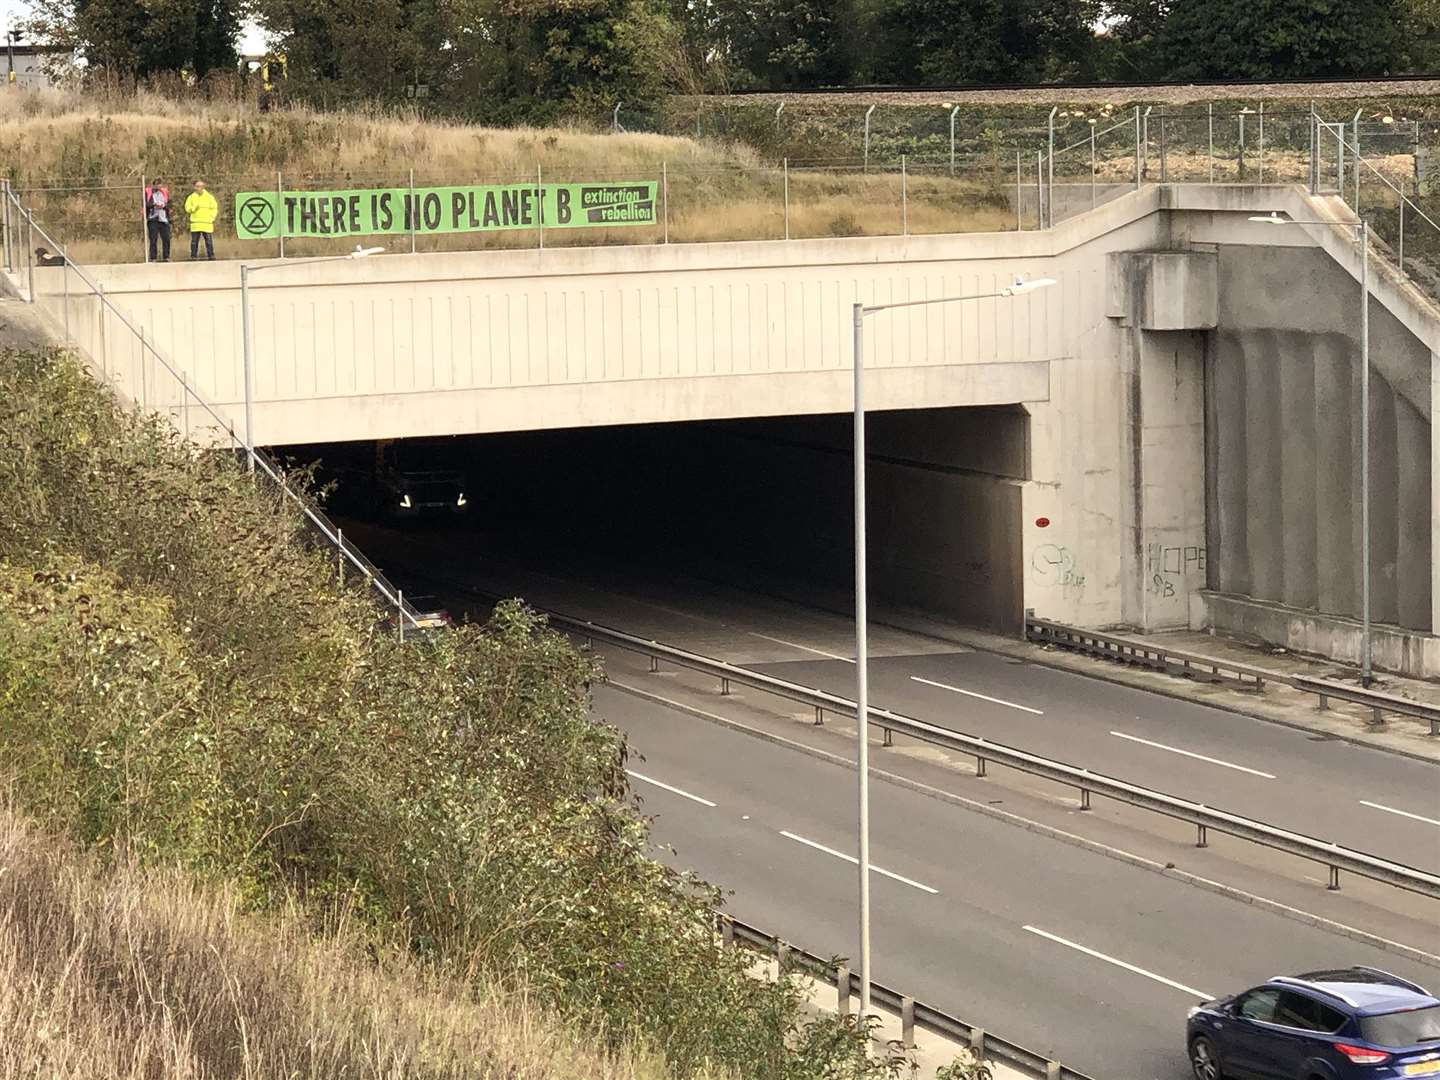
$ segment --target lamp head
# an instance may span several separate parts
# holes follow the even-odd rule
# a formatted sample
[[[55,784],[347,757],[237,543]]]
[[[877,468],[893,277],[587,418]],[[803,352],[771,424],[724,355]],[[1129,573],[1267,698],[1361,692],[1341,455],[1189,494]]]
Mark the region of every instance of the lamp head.
[[[1251,215],[1248,220],[1252,222],[1271,224],[1278,225],[1283,225],[1292,223],[1289,219],[1283,218],[1276,212],[1272,211],[1269,215]]]
[[[1004,290],[1004,295],[1011,296],[1033,291],[1056,284],[1056,279],[1044,277],[1027,280],[1021,275],[1016,274],[1011,286]]]
[[[345,258],[352,259],[358,259],[381,253],[386,250],[383,246],[362,248],[358,244],[354,251],[348,254]]]

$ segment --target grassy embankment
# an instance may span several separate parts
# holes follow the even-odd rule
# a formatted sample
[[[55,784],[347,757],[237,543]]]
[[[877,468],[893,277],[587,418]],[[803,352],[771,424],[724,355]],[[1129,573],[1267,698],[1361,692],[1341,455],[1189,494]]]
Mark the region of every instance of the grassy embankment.
[[[671,242],[781,238],[785,231],[783,171],[739,143],[646,134],[607,135],[569,129],[497,129],[367,112],[323,114],[301,108],[262,115],[235,104],[182,104],[151,94],[115,99],[56,91],[0,97],[0,167],[39,209],[41,222],[53,227],[82,263],[141,259],[140,177],[163,175],[180,198],[197,175],[206,179],[223,206],[216,238],[220,257],[262,258],[275,254],[275,242],[234,240],[234,193],[275,189],[279,171],[288,190],[327,190],[407,186],[413,168],[417,187],[530,181],[661,180],[662,162],[668,176],[668,235]],[[790,235],[798,237],[898,234],[902,229],[899,174],[847,167],[790,170]],[[1003,173],[989,169],[952,178],[939,170],[909,177],[908,228],[915,233],[1013,229],[1014,216],[999,186],[1009,181]],[[659,243],[665,231],[659,226],[546,231],[545,245]],[[419,237],[418,250],[463,250],[484,247],[534,247],[539,239],[533,229],[513,232]],[[339,241],[288,241],[287,255],[344,250]],[[391,250],[409,250],[409,236],[392,234],[385,241]],[[177,229],[176,245],[189,245],[187,236]]]
[[[294,505],[255,483],[232,456],[187,446],[164,421],[127,414],[67,356],[41,350],[0,353],[0,768],[14,804],[0,811],[0,1057],[23,1076],[634,1077],[854,1078],[881,1074],[862,1054],[863,1034],[841,1020],[805,1020],[797,985],[750,979],[746,957],[721,947],[712,928],[717,890],[648,858],[648,826],[627,789],[624,736],[591,717],[588,683],[600,675],[594,662],[515,605],[501,608],[489,624],[406,645],[380,630],[370,594],[338,584],[330,557],[312,547]]]

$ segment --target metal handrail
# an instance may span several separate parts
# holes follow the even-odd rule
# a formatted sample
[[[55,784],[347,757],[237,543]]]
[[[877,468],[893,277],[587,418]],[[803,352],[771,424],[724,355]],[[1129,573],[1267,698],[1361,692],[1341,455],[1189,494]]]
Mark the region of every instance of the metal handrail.
[[[1193,825],[1197,831],[1197,847],[1206,847],[1212,830],[1324,865],[1329,871],[1329,889],[1338,891],[1342,871],[1440,900],[1440,875],[1162,792],[888,710],[871,707],[869,722],[882,730],[885,745],[892,745],[895,733],[976,758],[976,775],[983,776],[991,763],[1078,789],[1081,809],[1089,810],[1093,794]],[[658,671],[660,661],[720,680],[722,694],[729,695],[732,684],[749,687],[814,708],[817,726],[828,712],[854,718],[854,702],[842,696],[791,682],[597,623],[538,608],[554,627],[584,638],[592,647],[596,641],[650,658],[650,671]],[[465,591],[494,601],[498,597],[480,590]]]
[[[914,1032],[917,1028],[956,1042],[967,1044],[977,1058],[1002,1062],[1031,1076],[1048,1080],[1092,1080],[1088,1075],[1067,1067],[1045,1055],[1011,1042],[882,984],[871,982],[871,1000],[900,1015],[902,1032],[901,1042],[906,1050],[914,1048]],[[838,1012],[848,1015],[850,999],[857,989],[856,977],[848,968],[800,948],[776,936],[721,913],[719,917],[722,940],[729,944],[736,942],[774,956],[782,973],[798,968],[806,974],[837,988]]]
[[[228,434],[232,449],[244,448],[244,444],[235,434],[232,422],[219,414],[209,401],[200,395],[145,334],[121,311],[82,267],[70,259],[67,245],[51,236],[21,203],[7,183],[4,187],[4,196],[24,217],[29,228],[57,250],[65,259],[64,272],[73,271],[90,292],[138,341],[143,353],[147,352],[161,364],[181,388],[181,408],[188,408],[190,399],[214,420],[219,430]],[[371,562],[344,540],[338,529],[318,507],[288,483],[281,469],[265,451],[255,447],[254,459],[263,473],[289,498],[299,507],[306,518],[344,559],[348,560],[385,599],[387,606],[397,609],[400,619],[418,628],[418,612]],[[35,303],[33,288],[27,302]]]
[[[1224,672],[1232,673],[1243,686],[1249,679],[1256,690],[1263,690],[1266,683],[1276,683],[1319,697],[1318,708],[1328,708],[1328,698],[1332,697],[1371,708],[1377,720],[1387,711],[1429,722],[1430,735],[1440,735],[1440,706],[1322,678],[1290,674],[1241,662],[1172,649],[1127,636],[1079,628],[1026,614],[1026,639],[1142,666],[1171,674],[1191,676],[1208,668],[1212,675],[1219,676]]]

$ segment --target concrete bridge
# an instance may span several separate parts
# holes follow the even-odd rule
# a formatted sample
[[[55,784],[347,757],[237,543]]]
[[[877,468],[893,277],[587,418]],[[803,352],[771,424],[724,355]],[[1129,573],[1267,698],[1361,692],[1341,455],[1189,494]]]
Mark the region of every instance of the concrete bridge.
[[[1057,278],[1057,286],[1020,297],[888,312],[867,320],[877,521],[893,540],[878,552],[877,593],[894,612],[924,611],[1008,629],[1026,608],[1079,625],[1216,626],[1343,658],[1358,656],[1358,256],[1345,228],[1254,224],[1252,213],[1349,220],[1344,205],[1288,187],[1175,185],[1147,187],[1042,232],[389,256],[273,269],[252,282],[256,443],[289,446],[375,439],[737,420],[715,458],[729,498],[780,539],[806,532],[800,569],[843,566],[848,555],[844,429],[833,418],[850,408],[850,306],[996,291],[1016,273]],[[1379,667],[1440,675],[1440,568],[1433,556],[1440,529],[1440,450],[1433,423],[1440,392],[1440,313],[1397,275],[1380,272],[1372,300],[1374,600]],[[243,431],[238,270],[235,264],[101,267],[103,288]],[[91,298],[68,298],[62,270],[36,270],[39,301],[125,394],[154,408],[178,402],[123,328]]]

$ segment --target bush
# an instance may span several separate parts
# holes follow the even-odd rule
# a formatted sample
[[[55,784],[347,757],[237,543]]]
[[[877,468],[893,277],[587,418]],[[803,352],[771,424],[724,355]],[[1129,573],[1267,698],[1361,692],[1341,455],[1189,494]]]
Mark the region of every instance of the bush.
[[[69,357],[44,352],[0,354],[0,498],[11,511],[0,525],[0,755],[16,769],[25,806],[87,845],[151,863],[171,862],[232,884],[251,906],[273,909],[297,900],[318,917],[341,908],[353,911],[379,946],[402,948],[452,976],[514,983],[614,1040],[653,1039],[678,1075],[718,1066],[751,1077],[860,1076],[873,1069],[863,1053],[864,1033],[840,1021],[802,1021],[798,985],[752,980],[745,955],[721,948],[713,929],[717,889],[647,858],[648,829],[627,789],[624,736],[591,718],[588,689],[597,665],[518,603],[503,604],[489,623],[405,646],[379,630],[370,596],[339,587],[329,557],[309,547],[297,509],[252,480],[232,455],[187,446],[164,421],[124,413]]]

